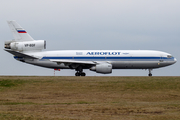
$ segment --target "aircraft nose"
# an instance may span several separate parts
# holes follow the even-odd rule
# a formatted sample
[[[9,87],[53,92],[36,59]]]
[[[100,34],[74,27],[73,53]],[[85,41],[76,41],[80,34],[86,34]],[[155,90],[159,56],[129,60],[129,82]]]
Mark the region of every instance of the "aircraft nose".
[[[178,62],[177,61],[176,57],[175,59],[174,57],[174,63]]]

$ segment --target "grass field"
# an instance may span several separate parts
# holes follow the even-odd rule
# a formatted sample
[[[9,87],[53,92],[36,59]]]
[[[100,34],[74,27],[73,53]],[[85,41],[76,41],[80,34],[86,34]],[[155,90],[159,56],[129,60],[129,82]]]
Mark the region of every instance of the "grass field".
[[[52,77],[30,77],[8,76],[0,76],[0,119],[3,120],[9,119],[10,120],[22,120],[20,119],[29,120],[40,120],[49,119],[72,120],[102,120],[117,120],[175,120],[180,119],[180,77]]]

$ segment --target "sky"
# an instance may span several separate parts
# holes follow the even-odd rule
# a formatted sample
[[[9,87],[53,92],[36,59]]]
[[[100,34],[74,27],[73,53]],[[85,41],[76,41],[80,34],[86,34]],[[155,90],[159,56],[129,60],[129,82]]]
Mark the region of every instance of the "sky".
[[[35,66],[23,63],[15,60],[12,55],[4,51],[4,41],[10,40],[14,39],[6,21],[9,20],[16,20],[35,40],[46,40],[47,44],[47,50],[154,50],[163,51],[171,54],[179,60],[180,60],[180,54],[179,56],[180,46],[180,0],[32,0],[28,1],[22,0],[7,0],[3,1],[1,0],[0,9],[0,41],[1,47],[0,51],[1,57],[0,75],[5,75],[50,76],[54,76],[54,70]],[[148,76],[148,70],[125,70],[121,69],[119,70],[113,70],[112,74],[99,74],[88,70],[84,70],[88,76]],[[180,63],[178,60],[176,64],[166,67],[152,70],[153,76],[180,76]],[[55,72],[56,76],[74,76],[76,70],[63,70]]]

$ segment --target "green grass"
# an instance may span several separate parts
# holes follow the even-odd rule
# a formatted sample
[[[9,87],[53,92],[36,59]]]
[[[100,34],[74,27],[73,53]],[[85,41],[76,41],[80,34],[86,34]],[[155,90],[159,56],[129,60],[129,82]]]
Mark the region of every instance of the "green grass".
[[[34,103],[30,102],[1,102],[0,105],[34,105]]]
[[[30,119],[34,120],[49,119],[60,119],[64,120],[75,119],[88,119],[108,119],[137,120],[159,120],[180,119],[180,77],[55,77],[19,76],[0,76],[0,119]]]
[[[24,81],[22,80],[15,80],[7,79],[4,79],[0,80],[0,87],[12,87],[20,85],[24,83]]]

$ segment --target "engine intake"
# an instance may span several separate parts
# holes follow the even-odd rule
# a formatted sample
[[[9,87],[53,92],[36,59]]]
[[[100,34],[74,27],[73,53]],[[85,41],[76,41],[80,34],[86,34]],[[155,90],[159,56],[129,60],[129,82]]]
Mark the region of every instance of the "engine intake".
[[[97,71],[95,72],[100,73],[107,74],[112,73],[112,64],[107,63],[103,63],[101,64],[97,64],[97,65],[90,68],[91,71]]]

